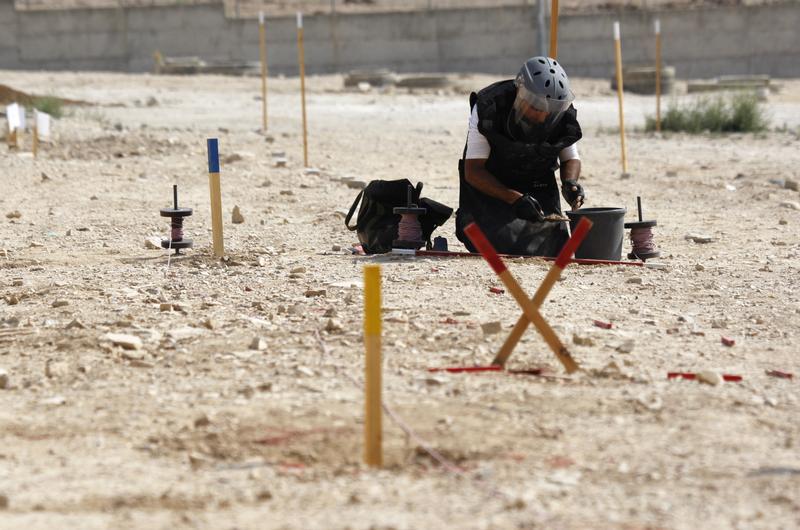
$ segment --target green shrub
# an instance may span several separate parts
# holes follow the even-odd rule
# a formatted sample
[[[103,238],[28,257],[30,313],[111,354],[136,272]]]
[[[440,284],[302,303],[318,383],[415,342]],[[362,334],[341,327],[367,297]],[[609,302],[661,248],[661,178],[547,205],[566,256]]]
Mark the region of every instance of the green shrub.
[[[754,94],[743,92],[730,95],[702,98],[692,103],[681,104],[673,103],[662,116],[661,131],[686,132],[696,134],[705,132],[720,133],[745,132],[757,132],[764,131],[768,126],[769,120],[765,110]],[[647,116],[646,121],[646,131],[654,131],[656,125],[654,116]]]
[[[33,108],[50,115],[54,118],[61,118],[63,115],[63,101],[59,98],[52,96],[42,96],[44,97],[39,97],[33,100]]]

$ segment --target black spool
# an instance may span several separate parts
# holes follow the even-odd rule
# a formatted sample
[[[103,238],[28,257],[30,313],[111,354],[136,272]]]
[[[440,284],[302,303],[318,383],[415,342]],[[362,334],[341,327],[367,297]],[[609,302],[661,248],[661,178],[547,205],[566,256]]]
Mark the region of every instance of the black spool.
[[[193,248],[193,240],[183,238],[183,222],[184,218],[192,215],[193,211],[191,208],[180,208],[178,205],[178,200],[177,185],[173,185],[173,208],[164,208],[160,210],[160,215],[171,219],[170,226],[171,230],[169,239],[161,239],[161,247],[167,249],[175,249],[175,254],[178,255],[181,249]]]
[[[660,252],[656,250],[653,241],[652,230],[657,224],[657,220],[643,220],[641,197],[637,195],[638,222],[629,222],[624,225],[626,229],[632,229],[630,234],[632,250],[627,256],[630,259],[640,259],[643,261],[661,256]],[[646,240],[648,244],[642,245],[642,240]]]
[[[393,213],[401,215],[401,219],[398,226],[398,238],[392,242],[392,247],[399,249],[408,249],[417,250],[424,246],[425,242],[422,238],[422,229],[418,217],[425,214],[427,210],[413,203],[413,188],[409,185],[407,193],[407,202],[405,207],[397,207],[393,208]]]

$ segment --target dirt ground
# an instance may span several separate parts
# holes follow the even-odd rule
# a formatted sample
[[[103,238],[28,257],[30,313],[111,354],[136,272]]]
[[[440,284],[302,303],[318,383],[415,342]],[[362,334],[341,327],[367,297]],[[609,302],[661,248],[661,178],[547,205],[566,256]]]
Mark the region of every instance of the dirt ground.
[[[658,219],[656,238],[666,270],[624,266],[569,266],[541,310],[583,368],[567,377],[538,334],[530,329],[508,364],[514,369],[545,368],[550,376],[428,373],[430,367],[488,364],[521,312],[509,295],[489,292],[501,283],[484,261],[354,256],[348,250],[356,241],[342,219],[357,192],[355,181],[403,178],[425,182],[425,195],[456,207],[458,195],[456,164],[464,144],[468,106],[464,92],[488,84],[487,76],[461,76],[458,89],[424,93],[343,91],[341,76],[311,77],[308,99],[310,163],[320,174],[304,173],[297,79],[270,79],[269,135],[261,134],[258,78],[2,72],[0,78],[16,89],[96,102],[98,106],[74,109],[55,123],[56,141],[33,160],[27,135],[21,152],[2,150],[0,210],[0,528],[402,529],[439,528],[787,529],[800,527],[800,442],[797,340],[799,323],[800,193],[787,187],[800,178],[800,82],[787,81],[770,102],[777,131],[756,135],[655,136],[640,130],[653,98],[626,95],[631,179],[621,180],[616,102],[605,81],[575,80],[587,206],[624,206],[633,221],[636,194],[643,196],[646,217]],[[385,468],[376,472],[361,465],[363,417],[362,266],[382,264],[384,320],[384,400],[414,435],[384,417]],[[195,209],[185,226],[196,247],[177,259],[145,247],[146,238],[166,235],[169,226],[158,210],[171,204],[171,184],[178,183],[181,204]],[[227,262],[211,258],[206,142],[219,137]],[[509,268],[531,295],[549,268],[544,261],[513,260]],[[666,378],[671,370],[741,375],[744,380],[714,385]],[[113,345],[108,334],[131,334],[143,343],[138,350]],[[438,231],[458,251],[452,219]],[[276,152],[286,152],[288,165],[275,168]],[[794,373],[794,380],[769,376],[769,370]],[[235,204],[246,221],[230,223]],[[685,237],[690,233],[710,238],[703,245]],[[438,463],[424,447],[440,453],[448,465]],[[592,325],[595,319],[614,323],[609,330]]]

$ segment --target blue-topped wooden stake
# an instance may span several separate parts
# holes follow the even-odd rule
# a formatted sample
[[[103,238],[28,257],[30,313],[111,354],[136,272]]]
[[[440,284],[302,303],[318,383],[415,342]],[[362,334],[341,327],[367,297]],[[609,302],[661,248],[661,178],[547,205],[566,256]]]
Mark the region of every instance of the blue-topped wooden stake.
[[[208,138],[207,143],[210,193],[212,225],[213,250],[216,257],[224,257],[224,252],[222,214],[221,195],[220,172],[218,143],[218,139],[214,138]]]

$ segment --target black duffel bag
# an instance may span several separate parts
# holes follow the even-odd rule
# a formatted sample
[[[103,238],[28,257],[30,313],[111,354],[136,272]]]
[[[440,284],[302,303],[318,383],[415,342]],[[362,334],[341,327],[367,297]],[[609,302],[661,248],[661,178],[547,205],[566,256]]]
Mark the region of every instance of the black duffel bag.
[[[407,179],[389,181],[379,180],[372,181],[358,194],[345,219],[345,224],[348,229],[356,232],[365,254],[385,253],[391,251],[393,242],[398,236],[398,227],[401,216],[393,213],[393,208],[407,206],[408,190],[413,184]],[[436,228],[443,225],[453,213],[452,208],[428,198],[420,198],[423,185],[420,181],[412,191],[412,202],[427,210],[419,219],[424,239],[430,248],[430,236]],[[350,221],[360,202],[360,206],[355,226],[351,226]]]

